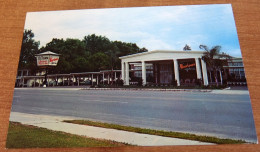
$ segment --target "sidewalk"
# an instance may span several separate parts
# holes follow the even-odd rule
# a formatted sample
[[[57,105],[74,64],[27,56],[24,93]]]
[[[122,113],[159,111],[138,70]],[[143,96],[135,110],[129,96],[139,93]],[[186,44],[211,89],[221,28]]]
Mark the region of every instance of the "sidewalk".
[[[85,136],[95,138],[110,140],[127,143],[129,144],[141,146],[152,146],[175,145],[213,145],[212,143],[208,143],[196,141],[182,139],[174,138],[143,134],[125,131],[119,131],[121,130],[103,128],[90,126],[81,125],[62,122],[64,120],[70,120],[81,119],[83,118],[67,117],[55,116],[41,115],[27,114],[25,113],[11,112],[10,121],[17,122],[24,124],[45,128],[56,131],[60,131],[69,133],[77,135]]]

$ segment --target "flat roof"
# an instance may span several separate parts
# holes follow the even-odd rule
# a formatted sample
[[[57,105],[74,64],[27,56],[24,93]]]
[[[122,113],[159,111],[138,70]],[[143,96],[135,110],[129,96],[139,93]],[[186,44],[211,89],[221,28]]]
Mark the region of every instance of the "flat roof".
[[[148,54],[157,53],[177,53],[192,54],[201,54],[205,52],[206,51],[183,51],[167,50],[153,50],[155,51],[151,51],[139,53],[128,55],[119,57],[119,59],[123,59],[131,57],[140,56]]]

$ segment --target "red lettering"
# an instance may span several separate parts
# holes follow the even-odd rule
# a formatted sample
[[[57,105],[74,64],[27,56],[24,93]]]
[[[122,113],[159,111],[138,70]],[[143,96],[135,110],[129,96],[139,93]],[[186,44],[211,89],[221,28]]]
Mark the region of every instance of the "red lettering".
[[[39,61],[38,62],[39,65],[45,65],[49,63],[45,60],[41,60]]]
[[[195,66],[195,62],[194,64],[190,64],[186,65],[180,64],[180,69],[182,69],[190,67]]]
[[[60,59],[58,58],[50,58],[50,62],[56,61]]]

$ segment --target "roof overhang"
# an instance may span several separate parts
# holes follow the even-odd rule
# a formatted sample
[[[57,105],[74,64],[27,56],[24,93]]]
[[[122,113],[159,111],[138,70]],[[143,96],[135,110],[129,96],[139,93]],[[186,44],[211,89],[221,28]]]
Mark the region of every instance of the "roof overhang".
[[[145,52],[133,54],[125,56],[118,57],[120,58],[118,59],[123,59],[132,57],[141,56],[149,54],[159,53],[170,54],[202,54],[206,51],[183,51],[167,50],[155,50],[153,51]]]
[[[156,51],[152,51],[140,53],[129,55],[120,57],[118,58],[122,60],[122,62],[132,63],[136,62],[140,62],[144,61],[147,62],[152,61],[150,62],[157,61],[167,60],[182,59],[187,59],[200,58],[203,56],[204,56],[205,51],[183,51],[165,50],[154,50]]]
[[[34,55],[36,56],[49,55],[53,55],[57,56],[61,55],[50,51],[47,51],[39,54]]]

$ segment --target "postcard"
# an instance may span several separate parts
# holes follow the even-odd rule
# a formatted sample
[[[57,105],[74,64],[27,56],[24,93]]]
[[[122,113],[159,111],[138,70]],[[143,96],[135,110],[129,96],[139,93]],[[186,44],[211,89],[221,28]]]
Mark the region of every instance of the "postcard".
[[[38,148],[91,147],[146,146],[187,145],[242,144],[254,144],[258,143],[242,57],[231,4],[215,4],[213,5],[193,5],[119,8],[34,12],[27,13],[15,86],[6,146],[8,148]]]

